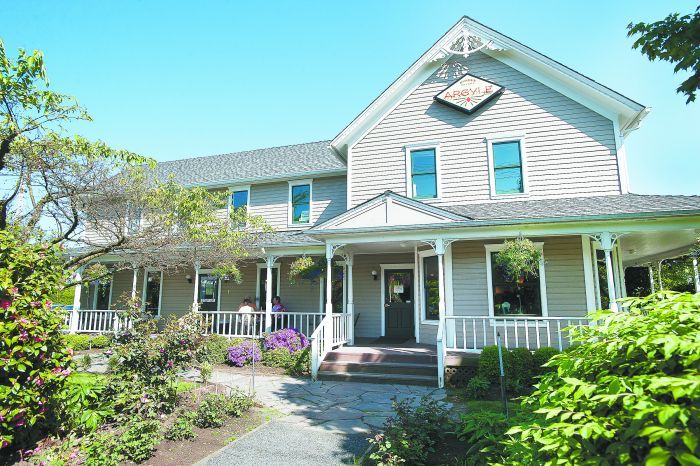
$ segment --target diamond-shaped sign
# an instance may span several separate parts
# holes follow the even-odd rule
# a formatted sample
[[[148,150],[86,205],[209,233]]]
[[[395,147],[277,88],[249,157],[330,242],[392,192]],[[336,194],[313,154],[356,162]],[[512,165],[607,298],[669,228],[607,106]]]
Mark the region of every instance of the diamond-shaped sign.
[[[435,100],[452,107],[470,114],[474,112],[484,104],[504,91],[504,87],[486,80],[477,77],[470,74],[466,74],[434,97]]]

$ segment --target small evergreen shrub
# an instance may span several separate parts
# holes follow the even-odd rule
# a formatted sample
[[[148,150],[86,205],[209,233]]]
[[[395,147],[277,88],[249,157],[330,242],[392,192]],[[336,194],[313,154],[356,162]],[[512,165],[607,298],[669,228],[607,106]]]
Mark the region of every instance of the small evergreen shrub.
[[[479,357],[478,375],[479,375],[485,378],[492,384],[500,384],[500,369],[498,349],[497,346],[489,346],[484,347]],[[504,368],[507,372],[508,371],[510,354],[508,350],[502,347],[502,352]]]
[[[259,345],[256,341],[250,340],[245,340],[233,346],[228,349],[228,359],[229,363],[237,367],[242,367],[253,362],[253,360],[258,363],[262,358],[262,353]]]
[[[66,346],[76,351],[81,351],[90,349],[90,336],[86,334],[69,334],[65,336]]]
[[[533,369],[534,375],[541,375],[550,372],[554,369],[551,367],[544,367],[544,363],[545,364],[554,356],[560,353],[557,349],[549,347],[542,347],[533,352],[533,361],[534,367]]]
[[[84,354],[81,358],[79,364],[82,369],[85,370],[89,369],[89,368],[92,364],[92,357],[88,354]]]
[[[484,395],[488,393],[491,387],[491,382],[486,378],[480,375],[476,375],[469,380],[465,387],[464,392],[466,398],[474,400],[484,398]]]
[[[207,394],[197,409],[194,416],[194,424],[198,427],[202,428],[219,427],[223,425],[225,421],[225,417],[227,413],[227,400],[224,394]]]
[[[243,340],[237,339],[230,339],[222,335],[212,334],[207,337],[205,341],[199,357],[199,362],[207,362],[211,364],[221,364],[227,362],[229,348],[240,343]]]
[[[177,416],[173,423],[166,431],[164,435],[166,439],[175,441],[188,440],[192,440],[197,437],[192,428],[191,416],[182,414],[182,415]]]
[[[109,347],[112,341],[111,337],[104,335],[96,335],[90,339],[90,344],[92,348],[100,349]]]
[[[279,367],[284,369],[288,374],[297,375],[308,374],[310,371],[310,350],[308,347],[301,351],[291,352],[285,348],[278,348],[267,351],[263,353],[262,358],[263,364],[270,367]]]
[[[506,359],[509,363],[507,367],[506,382],[509,389],[517,392],[521,392],[532,386],[532,382],[534,365],[534,361],[532,353],[526,348],[515,348],[509,351],[509,357]]]

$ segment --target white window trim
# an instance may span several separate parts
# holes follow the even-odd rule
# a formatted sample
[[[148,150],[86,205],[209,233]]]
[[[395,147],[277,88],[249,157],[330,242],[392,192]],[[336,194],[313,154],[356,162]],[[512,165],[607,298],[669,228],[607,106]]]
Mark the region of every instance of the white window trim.
[[[385,274],[385,270],[413,270],[413,286],[415,287],[416,276],[414,263],[400,263],[398,264],[380,264],[380,277],[379,279],[381,288],[380,312],[381,319],[380,320],[381,327],[380,332],[380,336],[384,337],[386,333],[385,320],[385,284],[384,280]],[[418,328],[414,326],[414,338]],[[413,304],[415,313],[415,292],[414,295],[414,300]]]
[[[439,318],[435,320],[426,319],[426,307],[427,305],[425,297],[424,278],[424,258],[436,256],[438,255],[431,249],[423,251],[419,251],[419,262],[418,260],[419,271],[418,275],[419,279],[419,285],[418,287],[420,295],[420,324],[435,325],[439,325]]]
[[[343,272],[343,313],[347,313],[347,267],[345,261],[337,261],[334,265],[338,266],[342,266]],[[324,300],[325,284],[325,273],[320,278],[320,286],[319,309],[319,313],[325,313],[325,304]]]
[[[91,299],[92,303],[92,310],[96,310],[99,285],[99,283],[93,283],[90,287],[94,290],[94,294]],[[110,288],[109,293],[107,310],[111,309],[113,288],[113,278],[114,278],[113,274],[110,276],[110,280],[109,284]]]
[[[157,312],[156,317],[160,317],[161,315],[162,300],[163,288],[163,271],[155,268],[145,268],[144,271],[143,285],[142,296],[142,311],[145,311],[147,284],[148,274],[155,272],[160,272],[160,278],[159,297],[158,308]]]
[[[264,303],[260,303],[260,282],[261,284],[260,275],[260,269],[266,269],[267,265],[264,263],[257,263],[256,277],[255,300],[257,305],[256,312],[264,312]],[[276,263],[272,265],[273,273],[277,272],[277,285],[275,295],[278,296],[280,295],[280,287],[281,281],[280,264]]]
[[[251,185],[237,185],[229,187],[230,194],[227,206],[227,213],[230,215],[233,204],[233,194],[236,192],[247,191],[247,200],[246,207],[249,213],[250,212],[251,194]]]
[[[288,181],[289,186],[288,189],[288,227],[293,228],[301,228],[309,226],[313,223],[313,179],[303,179],[301,180],[294,180]],[[296,186],[300,186],[303,185],[309,185],[309,221],[305,223],[293,223],[292,202],[292,188]]]
[[[222,281],[220,277],[217,277],[217,302],[216,313],[220,312],[221,300],[221,290],[222,286],[221,285]],[[214,275],[214,269],[199,269],[199,270],[195,278],[198,280],[201,275]],[[197,286],[197,304],[201,304],[199,301],[199,294],[200,288],[198,283]]]
[[[411,144],[404,145],[405,157],[406,197],[428,203],[441,200],[443,194],[442,189],[442,170],[440,144],[437,142],[427,142],[423,143]],[[428,149],[433,149],[435,153],[436,179],[436,198],[417,198],[413,196],[412,175],[412,152]]]
[[[489,170],[489,177],[490,197],[493,199],[502,199],[528,197],[529,193],[528,170],[526,140],[526,134],[521,132],[515,133],[505,133],[486,136],[487,154]],[[493,143],[503,143],[505,142],[518,142],[520,147],[521,170],[523,182],[523,193],[501,194],[496,194],[494,162],[493,157]]]
[[[492,253],[502,250],[506,246],[502,243],[497,244],[485,244],[487,280],[488,300],[488,313],[489,317],[501,318],[507,316],[495,316],[494,309],[493,283],[492,268],[492,262],[491,257]],[[535,246],[542,252],[542,257],[539,264],[540,293],[541,297],[541,317],[548,317],[547,291],[546,286],[545,264],[543,247],[544,243],[540,242],[534,242]]]

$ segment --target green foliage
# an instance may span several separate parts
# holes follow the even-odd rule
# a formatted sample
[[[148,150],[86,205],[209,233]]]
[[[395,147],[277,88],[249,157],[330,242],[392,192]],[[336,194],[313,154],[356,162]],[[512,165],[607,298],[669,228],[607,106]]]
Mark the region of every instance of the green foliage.
[[[221,335],[213,334],[205,338],[202,350],[197,358],[201,362],[207,362],[211,364],[221,364],[227,362],[228,352],[228,348],[236,344],[240,343],[241,339],[230,339]]]
[[[200,365],[200,374],[202,381],[202,382],[206,384],[210,379],[212,375],[213,369],[212,365],[207,362],[205,362]]]
[[[192,440],[196,438],[196,435],[192,429],[192,425],[191,416],[184,414],[177,416],[173,423],[166,431],[164,435],[166,439],[175,441],[188,440]]]
[[[495,385],[500,383],[500,369],[498,347],[496,346],[487,346],[483,348],[479,358],[478,374],[488,380],[490,383]],[[503,347],[502,352],[504,367],[507,370],[509,362],[510,353]]]
[[[679,464],[683,465],[698,464],[700,451],[697,434],[700,430],[700,295],[661,292],[648,297],[623,300],[622,305],[630,309],[626,312],[599,311],[590,316],[600,324],[583,329],[573,337],[581,344],[552,358],[550,364],[557,371],[543,375],[536,391],[524,400],[524,404],[544,417],[539,422],[517,426],[510,430],[507,445],[510,457],[517,448],[519,464]]]
[[[219,427],[224,424],[227,411],[227,400],[224,394],[207,394],[202,401],[195,413],[194,419],[193,421],[196,426],[202,428]]]
[[[297,258],[291,262],[288,276],[290,284],[296,284],[299,279],[312,279],[317,278],[324,269],[325,268],[322,262],[309,256],[303,256]]]
[[[110,356],[107,362],[107,368],[109,373],[114,372],[117,367],[119,364],[120,360],[119,356],[115,354],[115,355]]]
[[[84,354],[81,358],[79,362],[80,367],[84,370],[87,370],[92,364],[92,357],[88,354]]]
[[[240,417],[254,405],[253,399],[237,388],[233,388],[226,400],[225,410],[228,415],[235,417]]]
[[[415,400],[411,398],[393,403],[394,416],[388,418],[384,426],[384,432],[368,440],[375,446],[375,450],[369,457],[378,464],[385,465],[407,464],[416,465],[424,464],[429,455],[444,438],[448,429],[448,411],[445,404],[439,402],[425,395],[414,409],[413,405]]]
[[[64,432],[71,432],[77,434],[83,434],[95,431],[99,427],[114,414],[110,401],[102,396],[104,389],[104,378],[93,374],[75,373],[68,377],[63,390],[56,394],[54,401],[58,409],[58,422],[60,429]]]
[[[310,346],[302,350],[291,352],[285,348],[278,348],[263,352],[262,357],[263,364],[270,367],[279,367],[284,368],[287,373],[293,375],[309,374],[310,370]]]
[[[81,444],[81,450],[85,457],[85,466],[117,466],[122,463],[123,457],[121,451],[120,437],[111,432],[99,432],[85,438]]]
[[[539,272],[539,267],[542,257],[542,253],[538,247],[530,240],[521,236],[512,240],[505,240],[503,248],[496,253],[495,258],[496,266],[508,280],[515,281],[524,276],[537,276]]]
[[[76,351],[81,351],[90,349],[90,336],[86,334],[69,334],[65,336],[65,342],[66,346]]]
[[[156,332],[155,322],[149,319],[135,321],[133,328],[120,336],[114,349],[120,361],[109,374],[105,395],[113,399],[117,413],[154,415],[163,412],[171,412],[177,399],[176,382],[176,375],[178,371],[192,366],[195,362],[203,341],[200,316],[194,312],[177,319],[169,319],[163,331],[155,336],[151,336]]]
[[[524,348],[514,348],[512,351],[502,347],[502,353],[505,375],[506,387],[509,391],[516,392],[521,392],[527,390],[532,384],[532,380],[534,368],[534,360],[531,352]],[[493,385],[500,385],[500,366],[497,346],[488,346],[483,349],[479,358],[479,364],[478,375],[486,379]]]
[[[97,335],[92,337],[90,343],[92,348],[100,349],[104,348],[109,347],[112,341],[111,337],[104,335]]]
[[[488,392],[491,386],[491,382],[485,377],[480,375],[476,375],[470,379],[467,383],[465,388],[464,393],[467,399],[478,399],[483,398],[484,394]]]
[[[533,355],[533,369],[534,375],[541,375],[548,372],[552,372],[553,368],[549,366],[543,366],[554,356],[560,353],[557,349],[549,347],[542,347],[534,351]]]
[[[155,420],[150,420],[134,419],[128,424],[126,429],[121,436],[119,450],[123,457],[139,464],[152,456],[156,446],[163,440],[160,431],[160,423]]]
[[[694,13],[681,16],[677,13],[670,14],[663,20],[648,24],[642,22],[628,25],[628,36],[639,35],[633,45],[633,49],[638,49],[652,61],[657,59],[675,63],[674,73],[689,70],[691,75],[677,88],[677,92],[687,95],[687,103],[694,102],[697,90],[700,86],[700,32],[700,6]]]
[[[51,402],[56,393],[60,392],[73,367],[70,350],[65,346],[62,333],[63,316],[51,309],[51,302],[46,297],[56,292],[66,279],[66,273],[61,263],[62,251],[57,246],[41,242],[26,242],[19,239],[14,230],[0,230],[0,288],[0,367],[0,444],[0,450],[13,443],[20,444],[32,433],[32,427],[42,422],[55,413],[55,407]]]

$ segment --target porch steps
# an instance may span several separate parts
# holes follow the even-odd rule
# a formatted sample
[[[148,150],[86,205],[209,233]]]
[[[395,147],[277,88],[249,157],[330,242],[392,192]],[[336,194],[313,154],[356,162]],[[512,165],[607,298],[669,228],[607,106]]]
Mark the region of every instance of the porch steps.
[[[318,374],[320,380],[335,380],[361,382],[399,384],[437,386],[437,357],[433,349],[420,347],[410,348],[370,347],[343,347],[329,353],[321,364]]]

